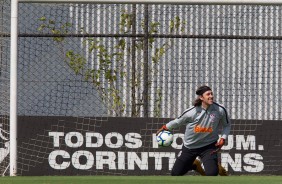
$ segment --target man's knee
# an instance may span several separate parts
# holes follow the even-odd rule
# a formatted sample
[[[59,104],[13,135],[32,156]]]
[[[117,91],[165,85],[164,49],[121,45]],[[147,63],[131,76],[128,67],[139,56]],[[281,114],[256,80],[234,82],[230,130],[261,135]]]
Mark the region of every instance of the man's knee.
[[[172,169],[171,174],[171,176],[182,176],[186,173],[183,173],[183,171],[178,171],[180,170],[177,171],[176,169]]]
[[[217,176],[219,171],[218,168],[214,168],[212,169],[207,169],[205,170],[206,176]]]
[[[171,174],[171,176],[181,176],[180,173],[178,173],[174,171],[172,171]]]

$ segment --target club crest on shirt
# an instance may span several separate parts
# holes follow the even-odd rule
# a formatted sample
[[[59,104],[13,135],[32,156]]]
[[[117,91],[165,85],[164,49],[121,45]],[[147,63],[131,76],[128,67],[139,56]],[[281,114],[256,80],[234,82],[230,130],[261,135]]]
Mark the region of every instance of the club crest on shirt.
[[[211,122],[215,122],[216,118],[216,115],[214,114],[210,114],[210,116]]]

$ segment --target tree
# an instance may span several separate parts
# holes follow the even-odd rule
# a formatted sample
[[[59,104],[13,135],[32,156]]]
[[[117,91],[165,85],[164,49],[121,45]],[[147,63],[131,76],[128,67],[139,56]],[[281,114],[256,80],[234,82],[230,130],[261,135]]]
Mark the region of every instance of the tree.
[[[152,82],[140,71],[136,69],[136,55],[142,55],[144,52],[148,54],[150,49],[152,51],[150,57],[152,65],[158,65],[162,58],[168,51],[173,44],[173,39],[169,39],[164,43],[157,46],[156,41],[156,38],[151,36],[158,33],[158,28],[162,25],[158,22],[150,22],[147,20],[142,21],[142,30],[147,30],[147,34],[145,33],[143,38],[136,41],[136,12],[134,7],[132,12],[128,12],[124,9],[120,16],[119,29],[122,37],[116,37],[113,49],[109,49],[99,37],[87,37],[83,42],[83,48],[80,50],[62,50],[66,59],[64,60],[76,75],[81,75],[86,81],[90,81],[95,87],[100,94],[105,104],[107,104],[111,114],[117,116],[124,116],[126,108],[131,108],[131,116],[136,117],[141,116],[141,107],[144,106],[144,99],[150,100],[150,97],[148,93],[142,93],[142,79],[147,81],[146,82],[149,88]],[[37,29],[42,32],[45,31],[54,35],[53,40],[63,48],[65,37],[61,36],[68,34],[68,29],[74,26],[70,23],[57,22],[42,16],[39,20],[43,23]],[[184,31],[184,27],[186,23],[177,16],[169,22],[170,33],[173,34]],[[127,107],[123,100],[124,96],[120,87],[120,81],[126,82],[130,86],[131,100],[131,107]],[[162,96],[161,89],[157,89],[155,101],[151,104],[154,108],[154,117],[159,117],[160,115]],[[82,52],[88,48],[87,52],[90,54],[94,54],[98,59],[97,60],[96,67],[89,67],[87,59]],[[142,62],[141,68],[155,75],[157,71]],[[131,63],[126,60],[130,54],[132,69],[133,70],[129,71],[122,70]],[[89,35],[82,27],[80,33],[85,35]],[[127,39],[131,37],[131,40]]]

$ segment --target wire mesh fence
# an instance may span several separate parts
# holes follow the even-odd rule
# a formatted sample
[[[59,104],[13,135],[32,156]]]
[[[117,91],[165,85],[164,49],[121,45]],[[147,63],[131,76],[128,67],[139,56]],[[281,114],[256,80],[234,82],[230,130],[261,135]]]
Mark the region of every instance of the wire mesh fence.
[[[258,124],[255,120],[282,120],[280,92],[282,88],[281,54],[282,34],[281,25],[282,7],[274,5],[263,6],[255,5],[176,5],[154,4],[73,4],[20,3],[19,7],[18,78],[18,112],[20,116],[69,116],[82,118],[93,117],[130,117],[173,118],[181,114],[184,110],[192,105],[197,87],[204,84],[211,86],[214,92],[216,101],[224,105],[228,109],[231,119],[242,120],[240,125],[234,127],[242,132],[253,131]],[[2,128],[8,136],[9,80],[9,26],[10,6],[8,1],[1,1],[0,6],[0,59],[1,63],[0,74],[1,96],[0,111]],[[2,148],[6,142],[4,138]]]
[[[211,86],[215,92],[216,100],[226,106],[230,111],[231,117],[237,119],[281,119],[281,114],[277,97],[281,87],[281,72],[280,55],[281,34],[279,17],[281,6],[189,5],[138,5],[110,4],[43,4],[25,4],[20,4],[20,54],[19,58],[23,63],[23,67],[34,66],[28,73],[28,77],[21,74],[23,80],[38,80],[37,73],[42,77],[41,81],[48,81],[50,77],[55,76],[51,73],[42,74],[41,70],[48,67],[38,63],[37,60],[47,64],[49,60],[57,60],[53,67],[69,65],[64,77],[57,77],[60,81],[66,77],[79,78],[95,89],[106,106],[106,113],[112,116],[163,117],[174,117],[181,113],[185,108],[190,106],[195,96],[195,88],[203,83]],[[38,96],[41,104],[46,104],[43,98],[44,92],[49,94],[42,86],[41,90],[25,88],[29,94],[21,94],[26,97]],[[48,108],[38,105],[44,115]],[[23,99],[19,109],[27,109]],[[57,110],[57,114],[67,114]],[[33,114],[32,109],[27,110]]]

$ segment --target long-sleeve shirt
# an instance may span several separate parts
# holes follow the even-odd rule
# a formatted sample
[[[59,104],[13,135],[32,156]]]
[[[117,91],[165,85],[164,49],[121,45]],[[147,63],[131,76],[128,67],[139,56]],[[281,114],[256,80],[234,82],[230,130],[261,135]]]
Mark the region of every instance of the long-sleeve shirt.
[[[201,106],[194,106],[184,111],[182,115],[176,119],[173,120],[166,124],[167,128],[170,130],[177,128],[185,124],[186,128],[184,138],[184,146],[190,149],[200,148],[213,143],[217,141],[219,137],[219,131],[222,127],[221,137],[226,139],[230,132],[231,127],[231,123],[226,110],[224,107],[216,103],[214,103],[204,110]]]

